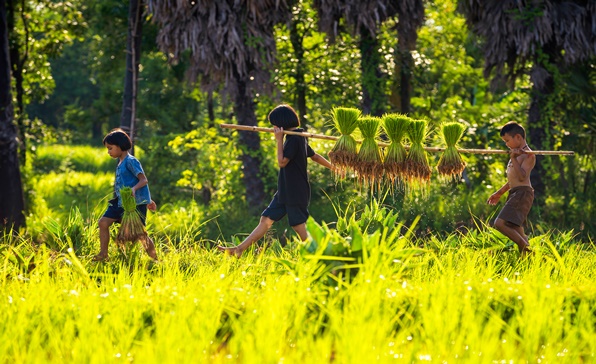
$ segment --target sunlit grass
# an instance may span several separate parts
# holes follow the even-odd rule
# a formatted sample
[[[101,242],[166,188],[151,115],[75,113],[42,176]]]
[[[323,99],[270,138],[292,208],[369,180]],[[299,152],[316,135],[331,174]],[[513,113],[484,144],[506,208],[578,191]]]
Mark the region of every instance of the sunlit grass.
[[[45,204],[55,210],[68,214],[70,208],[76,206],[80,208],[85,207],[85,210],[91,211],[105,198],[111,198],[113,189],[114,173],[96,173],[71,171],[68,173],[58,173],[52,172],[38,176],[38,180],[36,184],[36,196],[45,201]]]
[[[105,148],[102,148],[101,144],[97,146],[51,144],[53,145],[42,145],[37,147],[34,159],[34,168],[39,171],[43,172],[72,170],[90,172],[105,172],[114,171],[116,167],[116,161],[109,157]]]
[[[358,269],[349,279],[342,278],[342,265],[329,266],[318,252],[306,256],[295,240],[284,250],[275,245],[259,253],[251,249],[240,261],[196,244],[194,235],[173,234],[179,241],[176,249],[160,252],[161,262],[153,265],[139,248],[126,257],[112,254],[108,263],[93,263],[87,255],[77,257],[73,251],[55,252],[41,246],[32,248],[28,241],[5,237],[1,252],[0,356],[10,361],[43,362],[101,362],[123,360],[142,362],[281,362],[333,362],[347,363],[403,361],[476,362],[589,362],[595,359],[596,295],[593,248],[586,242],[575,241],[572,234],[552,233],[533,237],[534,256],[520,260],[515,249],[499,243],[489,230],[422,240],[396,229],[359,234],[364,251],[361,260],[343,263]],[[315,236],[321,247],[334,239],[330,229],[321,228]]]
[[[99,248],[97,220],[104,213],[114,177],[112,171],[92,174],[68,169],[66,173],[52,172],[36,176],[35,210],[27,219],[28,227],[20,236],[6,234],[0,237],[0,362],[89,363],[121,362],[156,363],[180,362],[303,363],[435,362],[456,363],[500,363],[505,362],[574,363],[595,361],[596,343],[595,243],[579,239],[574,232],[535,231],[529,239],[535,254],[521,260],[514,245],[479,218],[475,229],[449,233],[433,232],[417,237],[418,217],[411,223],[402,222],[403,211],[387,209],[375,199],[361,206],[335,206],[334,225],[309,223],[310,239],[303,245],[292,239],[284,249],[271,236],[266,239],[268,246],[259,245],[247,251],[241,259],[229,258],[215,251],[202,235],[206,224],[218,224],[199,204],[181,201],[161,204],[157,212],[148,214],[147,229],[156,242],[160,262],[153,264],[139,245],[131,245],[125,256],[111,241],[108,261],[102,264],[90,261]],[[223,233],[219,237],[227,243],[237,243]]]

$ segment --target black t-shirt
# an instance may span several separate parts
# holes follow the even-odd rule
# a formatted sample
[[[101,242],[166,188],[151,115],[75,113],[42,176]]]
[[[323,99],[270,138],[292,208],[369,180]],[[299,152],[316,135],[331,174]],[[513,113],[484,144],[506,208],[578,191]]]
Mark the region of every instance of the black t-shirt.
[[[289,159],[288,163],[285,167],[280,169],[278,177],[278,198],[280,202],[289,205],[297,205],[308,206],[310,199],[310,187],[307,169],[307,158],[314,156],[315,154],[314,150],[309,146],[306,138],[295,135],[286,135],[286,139],[283,148],[283,153],[284,157]],[[296,129],[293,131],[302,132],[304,129]]]

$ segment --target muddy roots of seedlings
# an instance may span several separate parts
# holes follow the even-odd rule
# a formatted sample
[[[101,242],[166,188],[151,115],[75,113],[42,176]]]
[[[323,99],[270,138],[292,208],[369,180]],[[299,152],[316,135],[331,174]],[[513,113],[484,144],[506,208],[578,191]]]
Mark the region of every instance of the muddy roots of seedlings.
[[[396,181],[404,178],[407,170],[407,166],[406,162],[407,154],[406,150],[402,144],[398,143],[392,142],[386,150],[385,158],[383,163],[383,167],[386,177],[392,184]]]
[[[119,245],[123,245],[127,242],[135,242],[139,240],[144,239],[146,235],[146,231],[138,211],[134,210],[136,211],[130,212],[125,212],[123,216],[120,228],[117,236],[116,241]]]
[[[124,211],[119,231],[116,240],[117,244],[123,249],[125,248],[125,242],[135,242],[141,239],[145,239],[147,234],[139,212],[136,208],[136,201],[133,195],[130,187],[125,187],[120,190],[120,196],[122,200],[122,206]]]
[[[384,168],[380,161],[361,161],[357,164],[356,168],[358,183],[365,186],[374,187],[379,187],[383,180],[384,172]]]
[[[417,181],[425,183],[430,181],[432,172],[430,167],[427,163],[410,160],[407,164],[406,178],[410,181]]]
[[[447,148],[449,149],[453,149],[453,151],[446,150],[444,155],[440,159],[437,165],[437,170],[439,174],[443,177],[452,177],[457,180],[461,175],[466,166],[466,164],[461,157],[455,148]]]
[[[447,146],[441,157],[437,166],[437,170],[442,177],[444,177],[456,179],[460,177],[466,165],[458,151],[456,145],[461,138],[465,130],[465,126],[463,124],[456,122],[450,122],[442,125],[443,138]]]
[[[336,178],[343,179],[353,167],[357,157],[357,143],[351,134],[354,132],[358,125],[358,119],[362,112],[356,108],[334,107],[331,113],[334,126],[341,135],[334,146],[332,150],[328,153],[330,161],[333,165],[332,169]]]
[[[346,135],[342,135],[333,148],[328,154],[330,161],[333,166],[332,170],[337,178],[344,179],[349,172],[354,169],[357,159],[357,144],[353,137]]]
[[[358,159],[355,168],[358,178],[358,183],[371,187],[379,187],[382,181],[384,171],[381,154],[377,140],[381,119],[377,117],[370,116],[366,116],[359,119],[358,127],[363,137],[362,144],[358,153]]]

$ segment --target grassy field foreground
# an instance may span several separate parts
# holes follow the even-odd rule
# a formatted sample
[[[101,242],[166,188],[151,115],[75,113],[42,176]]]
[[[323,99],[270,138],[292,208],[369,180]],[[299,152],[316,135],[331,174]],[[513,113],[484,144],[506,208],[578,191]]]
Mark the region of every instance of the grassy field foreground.
[[[265,238],[267,249],[249,250],[240,260],[217,253],[202,232],[209,217],[198,204],[175,202],[161,205],[158,212],[148,215],[148,230],[156,241],[161,262],[153,264],[136,245],[124,256],[110,244],[110,260],[104,264],[90,261],[98,249],[97,219],[103,214],[113,178],[113,161],[95,156],[99,151],[56,147],[38,152],[36,173],[29,181],[35,208],[27,218],[27,231],[19,237],[0,235],[0,363],[225,363],[359,363],[382,362],[495,363],[595,363],[596,343],[596,252],[593,241],[581,241],[572,231],[533,234],[530,241],[536,254],[521,261],[513,243],[482,225],[473,230],[450,233],[437,232],[416,238],[416,221],[404,227],[397,213],[373,201],[359,214],[340,213],[333,228],[308,221],[309,239],[303,244],[291,239],[283,249],[274,237]],[[242,235],[224,238],[228,244],[237,244]]]
[[[521,261],[514,249],[496,241],[492,233],[470,233],[420,241],[398,229],[382,229],[370,234],[355,230],[348,236],[340,237],[338,233],[310,221],[311,239],[304,245],[293,243],[283,249],[276,244],[260,252],[250,250],[240,261],[189,243],[162,253],[162,261],[154,265],[136,247],[126,255],[113,255],[108,263],[92,263],[89,256],[77,257],[72,248],[59,253],[41,246],[32,248],[30,243],[5,237],[1,252],[0,362],[63,362],[92,363],[119,362],[158,363],[188,362],[301,363],[431,362],[508,363],[512,362],[557,363],[594,362],[596,350],[596,323],[595,252],[589,244],[574,241],[569,234],[550,234],[532,238],[535,254]]]

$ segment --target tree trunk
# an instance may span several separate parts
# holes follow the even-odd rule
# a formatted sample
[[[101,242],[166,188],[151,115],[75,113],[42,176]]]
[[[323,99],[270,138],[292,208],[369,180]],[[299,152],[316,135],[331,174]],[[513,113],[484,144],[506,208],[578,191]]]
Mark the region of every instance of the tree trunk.
[[[297,99],[296,104],[299,116],[304,123],[304,118],[307,112],[306,105],[306,97],[307,89],[305,81],[304,51],[303,41],[303,37],[299,34],[296,21],[292,20],[290,27],[290,38],[294,53],[297,60],[295,76],[296,88],[296,95]]]
[[[400,92],[400,112],[404,114],[410,114],[411,86],[411,77],[413,61],[410,51],[406,50],[400,50],[399,52],[400,58],[395,62],[400,62],[401,65],[400,70],[400,84],[399,88]]]
[[[549,138],[551,126],[551,122],[548,111],[552,96],[555,90],[555,82],[553,74],[548,70],[552,64],[551,59],[555,59],[554,53],[547,44],[539,53],[546,56],[545,60],[543,56],[536,55],[533,68],[530,79],[532,83],[532,91],[528,118],[529,132],[529,143],[532,149],[543,150],[548,150],[551,143]],[[543,156],[537,156],[536,161],[536,165],[530,175],[532,184],[535,191],[535,200],[539,206],[544,206],[546,186],[543,181],[543,177],[546,173],[546,169],[543,163]]]
[[[395,52],[395,60],[394,73],[396,80],[391,88],[391,93],[389,100],[392,106],[398,110],[398,112],[409,115],[411,107],[411,76],[413,65],[413,59],[409,50],[402,50],[400,45],[397,46],[399,47]]]
[[[244,131],[239,131],[239,142],[242,152],[241,158],[243,163],[243,179],[246,189],[246,199],[249,209],[253,213],[261,209],[264,199],[264,185],[260,177],[260,171],[262,163],[260,141],[259,133]],[[255,106],[251,96],[246,93],[246,82],[237,78],[236,83],[237,89],[235,93],[234,111],[239,125],[257,126],[257,121],[255,111]]]
[[[142,0],[130,0],[129,5],[127,46],[126,61],[126,68],[124,90],[120,127],[128,133],[132,141],[134,141],[135,131],[136,105],[139,66],[141,53],[142,23]],[[134,149],[131,149],[131,154],[134,154]]]
[[[16,127],[13,122],[13,111],[11,89],[11,68],[9,56],[8,34],[6,4],[6,0],[0,0],[0,226],[6,231],[12,228],[16,230],[25,226],[24,203],[18,156],[18,143]]]
[[[546,131],[549,127],[549,122],[544,114],[549,94],[539,89],[534,85],[532,89],[532,95],[530,104],[528,121],[529,129],[528,142],[532,149],[541,150],[547,149],[549,144]],[[545,198],[545,186],[542,177],[546,171],[542,162],[544,156],[536,156],[536,164],[531,173],[531,182],[535,192],[537,202],[541,206]]]
[[[207,97],[207,107],[208,111],[209,127],[215,127],[215,118],[214,107],[213,92],[209,90]]]
[[[19,158],[24,163],[26,159],[26,138],[24,137],[27,133],[25,122],[24,97],[23,75],[24,65],[28,57],[27,44],[29,35],[26,16],[22,13],[26,10],[23,7],[20,12],[24,26],[25,34],[25,49],[21,57],[21,46],[19,42],[18,36],[15,35],[13,39],[9,39],[9,55],[11,63],[12,75],[15,81],[15,85],[17,108],[16,120],[17,126],[17,135],[21,141],[19,148]],[[12,34],[15,27],[15,12],[13,0],[7,0],[7,20],[8,34]]]
[[[381,116],[385,110],[384,100],[386,99],[384,89],[385,80],[383,75],[380,70],[381,56],[378,50],[379,46],[375,35],[363,26],[360,29],[360,42],[359,42],[361,57],[362,86],[363,92],[362,108],[363,114],[368,114],[376,116]]]
[[[532,149],[543,150],[544,142],[546,138],[546,134],[541,122],[541,96],[534,90],[530,105],[528,122],[529,128],[529,135],[528,142],[531,146]],[[542,179],[542,176],[544,172],[544,168],[541,162],[543,158],[542,156],[536,156],[536,164],[530,175],[532,185],[535,191],[536,201],[541,203],[544,199],[545,186]]]

